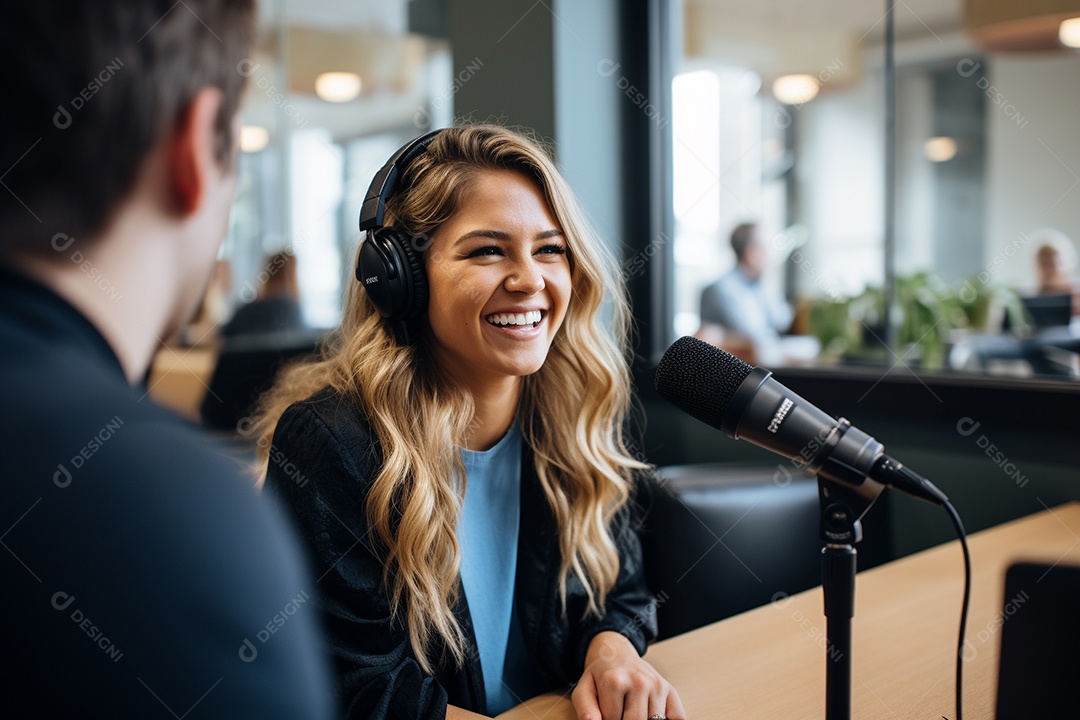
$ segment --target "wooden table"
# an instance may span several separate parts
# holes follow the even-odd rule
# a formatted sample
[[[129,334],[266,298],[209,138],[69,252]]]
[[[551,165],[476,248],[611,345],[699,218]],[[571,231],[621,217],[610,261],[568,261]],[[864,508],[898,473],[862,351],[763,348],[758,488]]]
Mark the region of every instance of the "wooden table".
[[[217,349],[208,346],[181,347],[177,346],[166,346],[159,350],[154,357],[147,385],[149,395],[157,402],[198,423],[200,415],[199,409],[214,370],[218,354]]]
[[[959,543],[955,541],[858,574],[853,639],[852,716],[861,719],[955,718],[954,699],[955,656],[963,587],[963,562]],[[678,689],[690,720],[726,718],[824,718],[825,700],[826,626],[820,587],[650,646],[646,658]],[[964,717],[985,720],[994,715],[1005,568],[1018,559],[1080,564],[1080,503],[1073,502],[978,533],[969,538],[973,565],[972,592],[964,670]],[[499,720],[577,720],[568,693],[539,696],[498,716]]]

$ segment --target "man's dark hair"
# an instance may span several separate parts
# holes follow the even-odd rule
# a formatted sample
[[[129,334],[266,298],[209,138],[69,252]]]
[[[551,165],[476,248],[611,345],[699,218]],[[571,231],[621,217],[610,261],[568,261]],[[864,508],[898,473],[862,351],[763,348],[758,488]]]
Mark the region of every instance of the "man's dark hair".
[[[9,69],[0,153],[0,256],[14,249],[47,250],[53,235],[90,236],[102,231],[118,204],[133,188],[138,171],[152,148],[177,123],[200,87],[221,87],[225,97],[217,121],[216,157],[223,166],[232,162],[233,136],[231,124],[246,82],[242,62],[249,54],[255,31],[255,0],[21,0],[5,3],[0,13],[0,65]]]
[[[738,261],[742,260],[747,246],[753,241],[754,234],[756,227],[756,223],[748,223],[739,224],[732,232],[730,239],[731,246],[735,254]]]

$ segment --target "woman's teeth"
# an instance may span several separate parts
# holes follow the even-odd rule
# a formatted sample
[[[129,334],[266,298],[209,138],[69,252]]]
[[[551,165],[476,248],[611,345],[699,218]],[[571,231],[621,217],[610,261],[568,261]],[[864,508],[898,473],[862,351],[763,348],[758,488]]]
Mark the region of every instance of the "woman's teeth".
[[[493,314],[486,317],[487,321],[492,324],[502,326],[506,326],[515,325],[519,326],[526,325],[533,325],[540,322],[542,316],[540,310],[534,310],[523,313],[505,313]]]

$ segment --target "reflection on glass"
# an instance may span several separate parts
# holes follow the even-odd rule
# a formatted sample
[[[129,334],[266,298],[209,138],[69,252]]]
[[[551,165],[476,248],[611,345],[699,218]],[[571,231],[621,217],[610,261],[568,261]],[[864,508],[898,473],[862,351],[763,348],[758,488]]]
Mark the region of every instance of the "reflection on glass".
[[[767,249],[763,281],[781,292],[796,309],[792,331],[814,335],[822,343],[818,363],[868,364],[921,371],[979,372],[1015,376],[1077,377],[1080,346],[1076,268],[1067,258],[1075,255],[1080,232],[1080,138],[1075,131],[1080,95],[1072,91],[1080,77],[1080,55],[1060,48],[1057,20],[1041,22],[1027,6],[968,3],[951,2],[897,4],[897,98],[896,259],[898,312],[890,319],[883,310],[884,141],[883,4],[830,5],[829,12],[789,0],[766,0],[753,6],[724,0],[687,1],[683,69],[673,85],[676,230],[676,330],[683,335],[701,327],[700,293],[737,264],[727,239],[739,222],[757,222]],[[1062,256],[1053,294],[1039,294],[1039,254],[1050,237]],[[739,95],[735,78],[748,74],[760,78],[760,89]],[[802,95],[785,95],[783,86],[793,75],[805,78]],[[887,321],[897,328],[898,348],[885,347]],[[1037,36],[1024,29],[1050,28]]]
[[[353,255],[360,239],[355,217],[371,178],[392,150],[430,126],[448,124],[452,115],[451,67],[448,43],[443,39],[426,37],[409,32],[409,3],[404,0],[340,3],[267,0],[260,3],[260,39],[256,53],[237,68],[250,82],[242,119],[240,178],[228,238],[221,253],[231,275],[222,321],[254,298],[268,271],[268,259],[282,253],[295,256],[300,302],[305,323],[312,328],[331,328],[339,322],[342,295],[352,274]]]
[[[182,344],[198,346],[202,364],[184,362],[192,348],[184,348],[166,371],[183,377],[184,413],[200,415],[205,427],[234,432],[239,420],[251,414],[250,404],[284,360],[312,352],[326,330],[338,324],[343,294],[353,276],[353,259],[360,240],[358,212],[371,178],[394,149],[431,126],[450,123],[455,88],[448,41],[409,32],[410,4],[407,0],[358,0],[345,3],[328,0],[260,0],[260,38],[252,55],[235,68],[248,82],[241,127],[236,200],[232,209],[229,231],[197,317],[176,339]]]

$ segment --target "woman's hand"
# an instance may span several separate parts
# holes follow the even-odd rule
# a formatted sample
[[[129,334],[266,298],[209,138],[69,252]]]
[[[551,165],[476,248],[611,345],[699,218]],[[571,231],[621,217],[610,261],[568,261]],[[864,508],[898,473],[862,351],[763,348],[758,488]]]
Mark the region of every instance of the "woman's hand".
[[[596,635],[590,643],[587,653],[585,670],[571,696],[579,720],[647,720],[657,715],[668,720],[685,720],[686,715],[677,692],[651,665],[641,658],[629,640],[617,632],[605,631]]]

